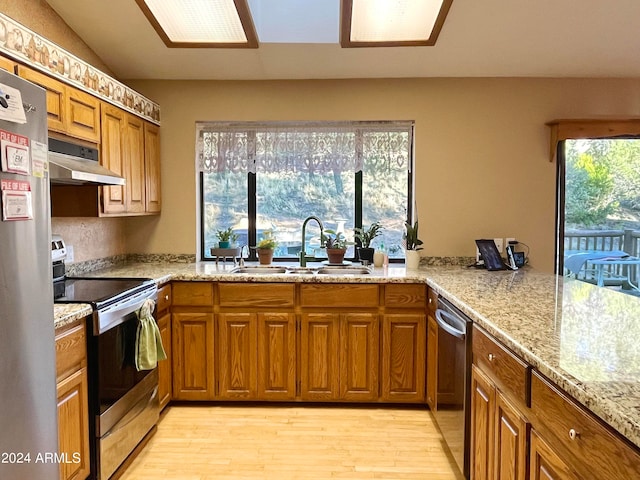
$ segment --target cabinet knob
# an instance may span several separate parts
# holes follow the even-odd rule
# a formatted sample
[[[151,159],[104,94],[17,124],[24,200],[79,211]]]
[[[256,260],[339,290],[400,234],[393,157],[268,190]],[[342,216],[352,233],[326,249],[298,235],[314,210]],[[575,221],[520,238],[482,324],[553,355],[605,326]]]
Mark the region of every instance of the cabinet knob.
[[[432,298],[429,298],[428,301],[429,304],[433,303],[432,302]]]
[[[575,440],[581,435],[573,428],[569,430],[569,437],[571,440]]]
[[[489,355],[488,353],[488,359],[491,363],[496,357],[495,355],[490,353]]]
[[[167,302],[169,299],[168,293],[167,295],[164,296],[166,297],[164,297]]]

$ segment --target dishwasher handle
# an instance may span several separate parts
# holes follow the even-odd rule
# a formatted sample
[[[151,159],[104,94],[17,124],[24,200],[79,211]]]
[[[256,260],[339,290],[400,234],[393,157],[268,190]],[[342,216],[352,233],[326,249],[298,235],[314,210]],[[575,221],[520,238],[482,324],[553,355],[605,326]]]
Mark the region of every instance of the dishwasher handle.
[[[437,309],[435,313],[437,322],[440,327],[448,333],[456,338],[464,340],[466,335],[466,322],[448,311],[441,309]]]

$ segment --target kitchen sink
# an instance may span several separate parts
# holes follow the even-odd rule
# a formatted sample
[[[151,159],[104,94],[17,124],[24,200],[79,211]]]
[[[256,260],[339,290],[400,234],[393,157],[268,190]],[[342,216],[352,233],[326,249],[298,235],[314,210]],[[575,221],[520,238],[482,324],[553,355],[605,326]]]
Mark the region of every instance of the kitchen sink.
[[[320,275],[364,275],[371,274],[371,269],[367,267],[363,266],[324,266],[319,269],[317,273]]]
[[[239,274],[261,275],[266,274],[283,274],[287,272],[287,268],[283,266],[244,266],[242,267],[237,267],[230,271],[230,273]]]

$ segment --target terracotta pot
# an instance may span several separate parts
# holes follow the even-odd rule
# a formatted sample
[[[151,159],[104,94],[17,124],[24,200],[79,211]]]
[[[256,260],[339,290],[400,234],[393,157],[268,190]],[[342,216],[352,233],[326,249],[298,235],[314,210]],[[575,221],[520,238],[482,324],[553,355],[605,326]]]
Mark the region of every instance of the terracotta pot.
[[[272,262],[274,251],[273,249],[265,248],[257,248],[257,251],[259,260],[259,264],[264,265],[270,265]]]
[[[343,264],[344,256],[346,252],[346,249],[327,248],[326,250],[329,264]]]

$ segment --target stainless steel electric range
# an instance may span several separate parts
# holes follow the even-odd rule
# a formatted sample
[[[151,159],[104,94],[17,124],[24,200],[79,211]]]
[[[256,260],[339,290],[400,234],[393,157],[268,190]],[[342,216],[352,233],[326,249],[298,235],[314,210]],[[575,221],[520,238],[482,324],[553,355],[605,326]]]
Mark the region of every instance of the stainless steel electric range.
[[[93,311],[88,327],[87,345],[91,457],[91,480],[105,480],[110,477],[157,422],[159,414],[158,383],[157,369],[137,371],[135,364],[135,347],[138,318],[136,313],[147,299],[157,300],[157,286],[153,280],[130,278],[92,278],[66,277],[58,259],[54,261],[54,281],[55,303],[86,303],[92,305]]]

